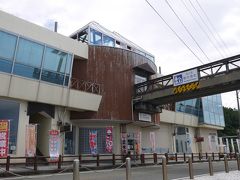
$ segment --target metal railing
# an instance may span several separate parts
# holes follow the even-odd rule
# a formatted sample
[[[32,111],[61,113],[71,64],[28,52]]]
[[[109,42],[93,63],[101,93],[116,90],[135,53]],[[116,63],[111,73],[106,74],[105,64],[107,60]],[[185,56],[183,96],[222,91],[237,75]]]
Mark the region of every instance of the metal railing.
[[[101,94],[101,86],[100,84],[88,81],[86,81],[78,79],[73,78],[72,77],[71,82],[70,88],[78,90],[87,92],[97,94]]]
[[[176,74],[194,69],[197,69],[199,76],[199,80],[204,79],[210,78],[227,74],[228,73],[236,70],[240,70],[240,55],[235,55],[237,56],[234,56],[217,61],[200,66],[196,67],[186,70],[172,74],[161,77],[155,79],[149,80],[145,82],[137,84],[134,86],[135,90],[135,96],[139,96],[144,94],[162,89],[166,89],[173,86],[173,75]]]

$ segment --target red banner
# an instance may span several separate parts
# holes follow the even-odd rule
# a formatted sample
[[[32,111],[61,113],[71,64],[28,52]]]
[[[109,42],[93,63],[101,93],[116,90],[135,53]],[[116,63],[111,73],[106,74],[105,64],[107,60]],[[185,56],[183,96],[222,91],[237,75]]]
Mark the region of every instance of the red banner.
[[[93,155],[97,154],[97,130],[90,130],[89,133],[89,141],[91,154],[95,154]]]
[[[59,154],[60,148],[60,131],[58,130],[49,130],[49,147],[50,161],[54,162],[58,161]]]
[[[7,157],[8,153],[8,149],[9,137],[9,127],[10,125],[9,120],[0,120],[0,158],[3,157]]]
[[[113,129],[112,127],[107,127],[106,130],[106,152],[112,153],[113,145],[113,140],[112,136],[113,132],[112,133]]]

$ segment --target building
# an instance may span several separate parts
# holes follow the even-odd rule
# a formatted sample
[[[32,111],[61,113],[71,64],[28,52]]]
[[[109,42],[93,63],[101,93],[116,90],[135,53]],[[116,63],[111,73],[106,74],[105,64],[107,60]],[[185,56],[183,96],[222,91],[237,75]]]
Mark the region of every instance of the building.
[[[196,116],[192,114],[187,114],[187,103],[184,112],[178,109],[180,105],[176,104],[176,112],[163,109],[161,114],[160,107],[144,107],[134,106],[133,91],[134,84],[157,77],[157,68],[154,62],[154,56],[137,45],[128,40],[117,33],[112,33],[94,21],[78,30],[68,37],[64,36],[0,11],[0,119],[10,119],[10,137],[8,154],[15,156],[24,156],[27,143],[26,136],[26,125],[33,124],[37,126],[36,154],[49,156],[49,129],[61,130],[61,154],[120,153],[124,154],[130,152],[134,154],[160,152],[158,153],[181,151],[177,142],[182,138],[187,136],[187,142],[190,147],[186,149],[190,152],[210,151],[204,145],[200,146],[196,141],[196,137],[204,136],[204,143],[206,143],[209,133],[216,133],[216,129],[222,129],[224,124],[207,125],[209,120],[205,112],[205,108],[202,103],[202,116]]]

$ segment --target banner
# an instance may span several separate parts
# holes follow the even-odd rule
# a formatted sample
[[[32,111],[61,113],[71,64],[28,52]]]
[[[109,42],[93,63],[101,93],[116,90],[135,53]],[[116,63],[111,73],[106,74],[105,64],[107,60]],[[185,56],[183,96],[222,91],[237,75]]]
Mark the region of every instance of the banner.
[[[26,157],[31,157],[35,156],[36,152],[36,125],[30,124],[28,125],[26,125],[26,129],[25,144],[25,153]]]
[[[9,120],[0,120],[0,158],[3,157],[7,157],[8,153],[8,149],[9,137],[9,130],[10,124]]]
[[[112,153],[113,145],[113,140],[112,136],[113,132],[113,128],[111,127],[107,127],[106,130],[106,152]]]
[[[58,130],[49,130],[49,149],[50,161],[58,161],[59,154],[60,148],[60,131]]]
[[[156,143],[155,138],[155,132],[150,132],[150,140],[152,151],[153,152],[155,152]]]
[[[89,130],[89,142],[91,154],[96,155],[97,153],[97,130]]]

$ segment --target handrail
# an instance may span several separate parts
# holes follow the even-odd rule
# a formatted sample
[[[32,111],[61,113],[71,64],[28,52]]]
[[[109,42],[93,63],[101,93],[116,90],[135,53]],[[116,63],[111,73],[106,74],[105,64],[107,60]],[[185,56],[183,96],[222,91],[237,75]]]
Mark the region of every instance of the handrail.
[[[70,88],[83,91],[96,94],[101,94],[101,90],[100,86],[101,88],[100,84],[88,81],[81,80],[79,79],[73,78],[72,77],[71,82]]]

